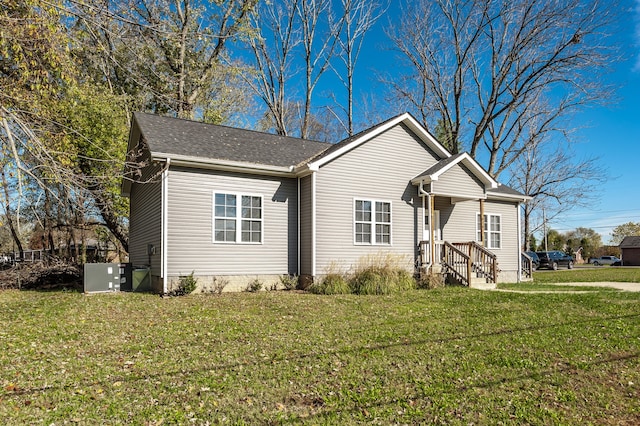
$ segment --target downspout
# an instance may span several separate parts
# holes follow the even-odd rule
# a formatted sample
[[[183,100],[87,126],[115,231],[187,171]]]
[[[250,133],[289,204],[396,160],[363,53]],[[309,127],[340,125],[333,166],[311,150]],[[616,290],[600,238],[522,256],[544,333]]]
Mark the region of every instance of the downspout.
[[[297,179],[297,256],[297,268],[296,275],[300,277],[301,269],[301,222],[300,224],[301,218],[301,187],[300,176]]]
[[[522,243],[521,222],[521,203],[518,203],[517,208],[517,232],[518,254],[517,256],[518,262],[517,283],[522,281],[522,257],[521,253],[522,249]]]
[[[311,199],[312,207],[312,230],[311,241],[312,251],[311,255],[312,271],[312,279],[315,279],[316,275],[316,228],[317,224],[316,215],[316,176],[316,172],[312,172],[311,177],[312,195],[311,193],[312,201]]]
[[[486,236],[485,235],[485,212],[484,199],[480,199],[480,242],[483,247],[486,247],[485,240]],[[489,225],[488,220],[486,226],[488,227]]]
[[[430,251],[427,259],[427,267],[431,266],[433,262],[433,255],[435,247],[433,235],[434,229],[433,231],[432,204],[431,194],[424,190],[424,181],[421,181],[419,187],[419,193],[423,198],[423,208],[425,208],[424,203],[426,197],[426,207],[429,217],[429,239]],[[422,222],[424,226],[424,218]]]
[[[161,247],[161,252],[162,256],[161,263],[161,275],[163,282],[163,293],[168,293],[168,278],[167,274],[168,260],[167,246],[168,238],[168,176],[171,159],[167,157],[166,161],[166,165],[162,175],[162,224]]]

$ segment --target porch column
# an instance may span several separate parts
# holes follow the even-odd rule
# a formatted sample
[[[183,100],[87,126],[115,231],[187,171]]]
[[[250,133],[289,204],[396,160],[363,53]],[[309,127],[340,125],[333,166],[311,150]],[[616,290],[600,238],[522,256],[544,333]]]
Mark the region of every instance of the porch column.
[[[479,199],[480,205],[480,221],[481,233],[480,242],[483,247],[486,247],[485,242],[485,224],[484,220],[485,216],[484,209],[484,199]]]
[[[434,231],[433,210],[433,201],[432,194],[429,193],[427,196],[428,198],[428,204],[429,226],[429,233],[430,255],[430,262],[432,266],[435,262],[435,257],[434,259],[435,251]]]

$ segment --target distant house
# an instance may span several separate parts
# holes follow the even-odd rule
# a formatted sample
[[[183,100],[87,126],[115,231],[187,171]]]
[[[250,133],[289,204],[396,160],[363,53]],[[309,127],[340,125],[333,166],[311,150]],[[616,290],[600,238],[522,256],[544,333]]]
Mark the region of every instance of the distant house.
[[[142,168],[123,181],[122,193],[130,197],[130,262],[150,267],[154,289],[164,293],[174,288],[180,277],[192,272],[205,288],[216,277],[223,277],[232,283],[226,290],[241,290],[255,277],[266,283],[277,282],[281,274],[296,274],[307,282],[319,279],[336,263],[347,270],[364,256],[384,251],[408,258],[407,266],[416,272],[441,271],[452,280],[471,285],[471,278],[485,282],[515,282],[521,278],[520,232],[520,204],[529,198],[497,182],[467,153],[452,155],[409,114],[399,115],[338,143],[330,144],[135,112],[128,147]]]
[[[640,236],[626,236],[619,245],[621,251],[622,261],[623,266],[640,266]]]

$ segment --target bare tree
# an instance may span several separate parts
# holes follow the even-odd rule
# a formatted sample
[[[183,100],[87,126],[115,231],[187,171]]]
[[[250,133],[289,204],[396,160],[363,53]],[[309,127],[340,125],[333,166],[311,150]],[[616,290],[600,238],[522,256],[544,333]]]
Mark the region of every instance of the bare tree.
[[[610,95],[608,87],[602,85],[599,76],[609,62],[611,50],[606,44],[606,28],[615,18],[617,9],[609,3],[601,4],[599,0],[553,0],[542,2],[535,0],[421,0],[407,3],[403,10],[404,18],[399,26],[390,28],[388,33],[401,56],[412,71],[399,80],[392,82],[396,98],[406,103],[427,127],[434,128],[439,121],[453,147],[462,146],[475,158],[487,158],[487,170],[495,177],[508,170],[524,151],[530,138],[522,129],[531,129],[530,121],[545,115],[559,127],[565,117],[585,105],[605,101]]]
[[[354,135],[354,114],[353,107],[354,81],[353,77],[365,36],[382,15],[386,9],[377,1],[360,0],[341,0],[342,6],[342,29],[338,38],[340,47],[339,57],[344,67],[344,74],[334,66],[337,76],[345,87],[347,91],[347,105],[345,106],[347,123],[345,127],[349,136]]]
[[[256,36],[250,38],[248,43],[253,54],[256,71],[255,79],[248,81],[267,108],[267,116],[262,123],[272,123],[274,132],[283,135],[297,135],[303,138],[309,138],[314,119],[313,94],[321,78],[329,68],[337,50],[339,33],[343,24],[343,18],[333,19],[331,15],[332,0],[280,0],[257,8],[252,24]],[[299,73],[303,74],[300,86],[303,90],[297,91],[292,89],[299,78]],[[291,116],[296,113],[300,115],[300,120],[292,120]],[[293,123],[297,123],[295,128],[289,127]]]
[[[276,133],[282,135],[289,135],[289,130],[287,126],[288,106],[290,93],[286,93],[286,85],[295,76],[296,71],[293,67],[293,51],[301,42],[301,34],[296,22],[296,10],[299,0],[284,0],[272,5],[261,4],[253,15],[252,20],[252,27],[256,35],[249,38],[248,42],[254,57],[256,72],[255,79],[249,79],[248,82],[267,107],[267,116],[262,120],[272,124]]]
[[[547,220],[552,220],[575,206],[585,206],[593,202],[596,194],[594,190],[598,182],[605,181],[606,172],[598,166],[596,158],[578,158],[566,143],[546,137],[538,133],[538,137],[531,140],[525,146],[523,153],[517,159],[514,165],[515,171],[510,180],[509,185],[532,198],[523,205],[523,233],[526,251],[529,249],[531,235],[542,228],[542,212],[544,209]]]
[[[346,13],[335,22],[331,17],[332,0],[299,0],[297,7],[297,12],[299,16],[302,33],[302,44],[304,51],[305,85],[304,100],[304,112],[300,134],[301,138],[307,138],[312,114],[311,107],[313,93],[321,77],[329,67],[334,55],[342,27],[345,21]],[[320,33],[324,25],[324,34]]]

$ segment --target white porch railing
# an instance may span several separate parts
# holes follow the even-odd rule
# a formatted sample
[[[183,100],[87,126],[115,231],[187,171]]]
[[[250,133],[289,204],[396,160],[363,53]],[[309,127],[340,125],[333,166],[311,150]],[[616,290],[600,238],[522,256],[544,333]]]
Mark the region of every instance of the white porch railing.
[[[431,255],[431,245],[429,241],[420,241],[420,264],[422,267],[426,267],[434,265],[438,265],[441,263],[444,243],[443,241],[438,241],[434,242],[434,256]]]

